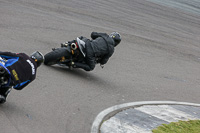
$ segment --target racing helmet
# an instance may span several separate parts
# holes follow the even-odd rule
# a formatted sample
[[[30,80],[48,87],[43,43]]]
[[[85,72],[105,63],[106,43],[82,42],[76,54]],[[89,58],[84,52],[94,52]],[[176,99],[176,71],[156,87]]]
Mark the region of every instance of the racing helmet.
[[[3,87],[1,86],[6,87],[10,85],[11,77],[9,70],[1,63],[0,64],[0,86]]]
[[[109,36],[113,39],[115,43],[114,46],[117,46],[121,41],[121,35],[117,32],[112,32]]]
[[[36,62],[38,68],[44,61],[44,57],[42,53],[38,51],[36,51],[32,53],[30,57]]]

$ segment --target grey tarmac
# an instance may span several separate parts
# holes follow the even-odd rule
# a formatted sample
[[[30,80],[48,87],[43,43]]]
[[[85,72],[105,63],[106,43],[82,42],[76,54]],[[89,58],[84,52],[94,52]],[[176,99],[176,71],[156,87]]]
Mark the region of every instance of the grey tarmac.
[[[1,51],[23,52],[29,54],[37,50],[45,54],[55,47],[60,47],[60,43],[72,40],[81,35],[89,38],[92,31],[111,33],[117,30],[122,36],[122,41],[120,45],[116,47],[115,52],[103,69],[98,64],[92,72],[75,69],[71,70],[64,68],[54,66],[50,67],[43,65],[37,70],[37,79],[21,91],[12,90],[5,104],[0,106],[0,132],[5,133],[89,133],[93,122],[98,114],[107,108],[125,103],[143,101],[176,101],[194,103],[200,103],[200,83],[200,51],[200,16],[197,12],[198,8],[198,3],[191,9],[195,8],[195,12],[188,11],[183,8],[178,8],[146,0],[41,0],[0,0],[0,47]],[[190,0],[191,3],[197,0]]]

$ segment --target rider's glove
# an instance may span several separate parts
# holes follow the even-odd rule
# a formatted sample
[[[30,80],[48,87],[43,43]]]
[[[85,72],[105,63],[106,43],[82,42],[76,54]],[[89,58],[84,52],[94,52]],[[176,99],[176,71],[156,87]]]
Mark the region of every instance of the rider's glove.
[[[61,43],[61,47],[67,47],[68,43],[69,42],[63,42],[65,43]]]

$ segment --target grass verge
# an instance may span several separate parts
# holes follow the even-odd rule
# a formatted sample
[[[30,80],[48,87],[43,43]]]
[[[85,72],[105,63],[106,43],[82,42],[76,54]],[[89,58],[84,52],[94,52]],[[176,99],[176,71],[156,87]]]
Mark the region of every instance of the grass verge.
[[[184,121],[172,122],[169,124],[164,124],[160,126],[155,129],[152,130],[153,133],[200,133],[200,120],[190,120],[188,121]]]

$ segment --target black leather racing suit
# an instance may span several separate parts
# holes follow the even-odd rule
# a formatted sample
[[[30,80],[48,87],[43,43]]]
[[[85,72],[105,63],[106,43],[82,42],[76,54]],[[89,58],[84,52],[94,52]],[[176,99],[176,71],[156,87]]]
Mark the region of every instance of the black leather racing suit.
[[[99,62],[98,63],[102,64],[102,65],[107,63],[107,62],[114,52],[114,41],[108,34],[104,33],[102,33],[92,32],[91,35],[92,40],[88,39],[85,37],[78,37],[85,42],[86,46],[85,45],[86,57],[86,64],[81,63],[77,62],[76,61],[74,67],[79,68],[81,68],[87,71],[90,71],[94,69],[95,68],[96,60],[97,56],[99,59],[99,57],[101,58]]]

